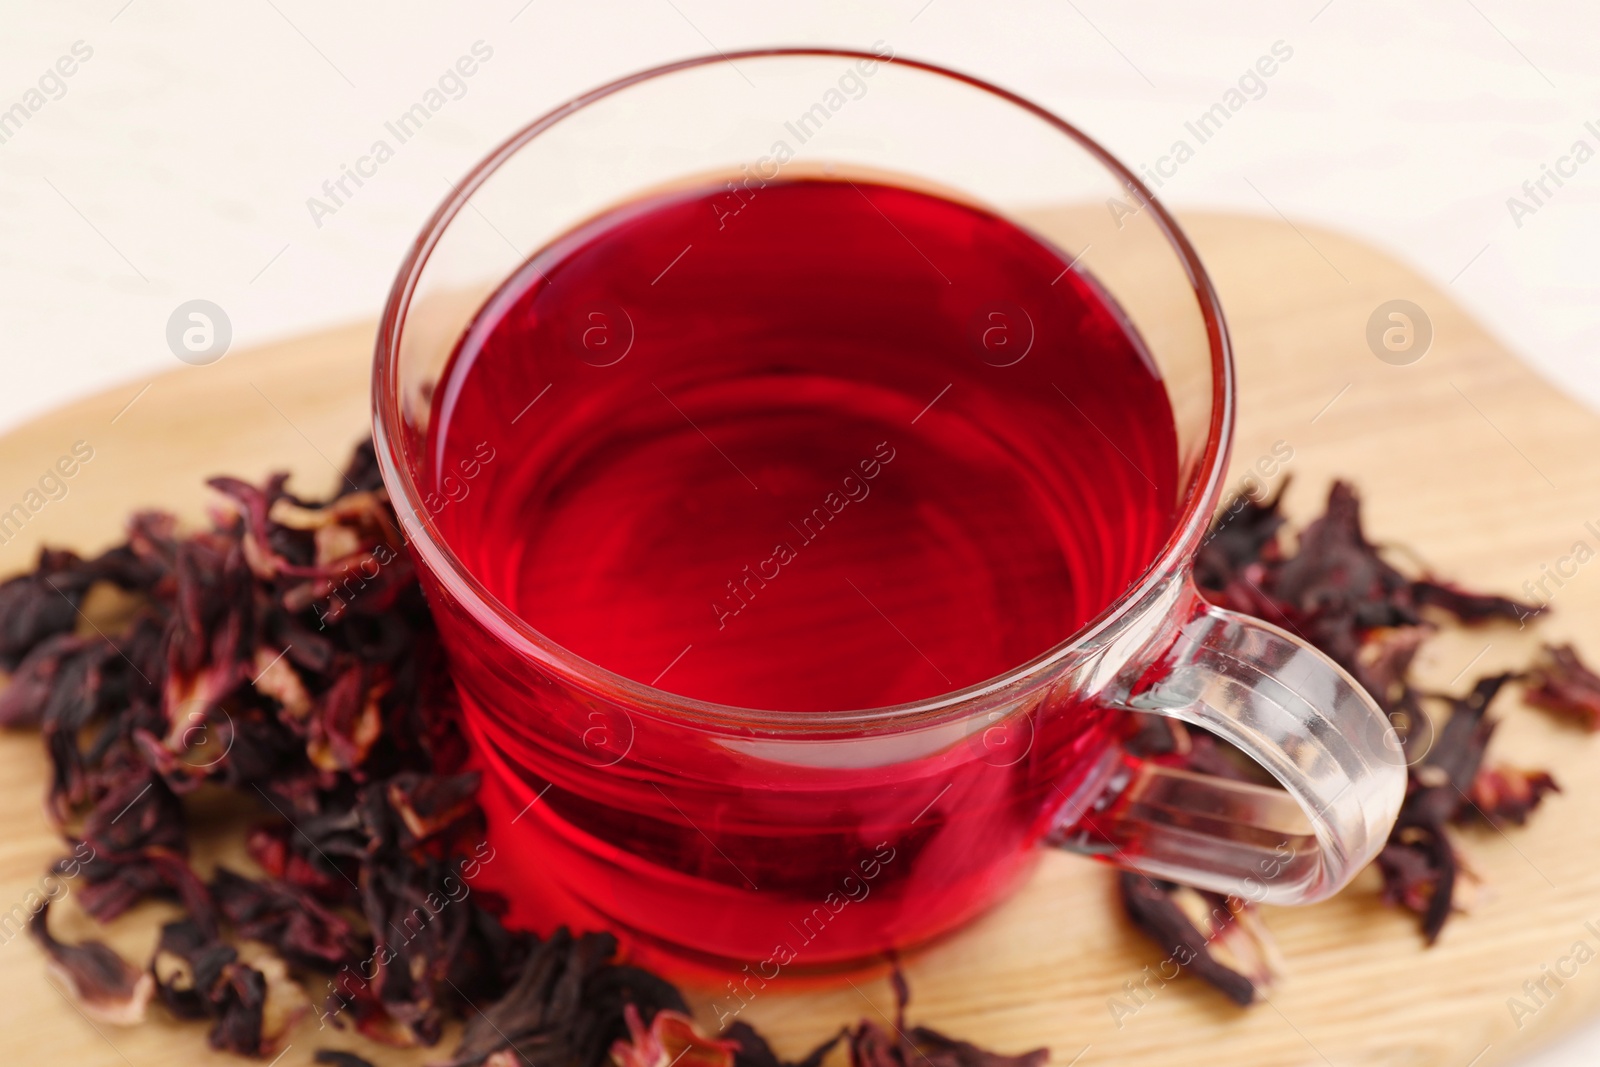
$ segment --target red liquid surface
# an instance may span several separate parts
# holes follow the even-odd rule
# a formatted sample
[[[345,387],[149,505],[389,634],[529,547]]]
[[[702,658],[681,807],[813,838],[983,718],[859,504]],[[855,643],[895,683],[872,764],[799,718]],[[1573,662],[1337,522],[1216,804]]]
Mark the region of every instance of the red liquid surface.
[[[639,202],[594,220],[534,257],[483,307],[437,390],[424,481],[441,535],[497,599],[555,642],[607,670],[687,697],[750,708],[800,712],[881,707],[933,696],[999,676],[1057,645],[1114,600],[1153,560],[1175,522],[1178,471],[1174,424],[1162,380],[1116,308],[1061,250],[985,211],[926,194],[866,183],[798,180],[735,193],[701,190]],[[801,757],[723,744],[566,690],[512,684],[486,636],[447,620],[471,724],[506,796],[497,840],[612,923],[665,944],[693,944],[721,957],[760,961],[798,917],[843,891],[848,904],[795,952],[801,963],[841,959],[937,933],[989,904],[1013,885],[1051,811],[1104,742],[1105,715],[1089,707],[1039,706],[1011,729],[1021,756],[996,755],[991,744],[932,745],[912,738],[841,741],[838,751]],[[868,888],[859,901],[840,887],[848,875]]]

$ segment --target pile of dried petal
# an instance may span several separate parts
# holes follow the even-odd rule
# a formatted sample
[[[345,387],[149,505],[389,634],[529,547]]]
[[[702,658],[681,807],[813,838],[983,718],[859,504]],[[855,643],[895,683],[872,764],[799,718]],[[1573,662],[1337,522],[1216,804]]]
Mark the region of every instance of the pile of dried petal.
[[[51,935],[47,903],[36,908],[30,929],[66,989],[95,1020],[139,1022],[153,998],[177,1017],[207,1021],[212,1045],[248,1055],[272,1056],[307,1014],[394,1046],[433,1045],[449,1019],[467,1020],[450,1067],[598,1067],[611,1058],[623,1067],[732,1067],[771,1052],[748,1027],[715,1041],[694,1030],[681,994],[665,979],[616,961],[617,942],[605,934],[535,936],[502,926],[503,903],[468,882],[492,858],[456,718],[454,689],[368,443],[343,472],[348,491],[327,503],[297,499],[280,474],[258,487],[228,477],[211,480],[228,501],[205,531],[181,535],[172,516],[153,511],[131,517],[127,542],[92,559],[46,549],[36,570],[0,584],[0,666],[11,678],[0,694],[0,725],[40,730],[52,769],[47,806],[70,850],[54,867],[91,917],[108,922],[147,898],[176,902],[186,916],[165,926],[149,968],[137,967],[97,940],[70,945]],[[261,876],[216,867],[206,877],[189,862],[189,816],[224,790],[250,798],[264,816],[244,842]],[[918,1058],[945,1056],[935,1067],[1012,1067],[1012,1062],[923,1030],[911,1031]],[[120,625],[89,623],[84,610],[90,596],[118,601]],[[882,1038],[881,1054],[906,1067],[909,1047]],[[361,1057],[324,1049],[318,1062],[358,1067]],[[879,1033],[862,1023],[851,1049]],[[327,989],[315,1003],[307,986]]]
[[[1523,675],[1499,674],[1478,679],[1463,697],[1422,691],[1409,679],[1412,660],[1441,615],[1467,626],[1496,621],[1528,622],[1542,609],[1499,596],[1472,593],[1432,577],[1410,578],[1388,562],[1362,531],[1358,498],[1348,483],[1333,484],[1324,514],[1302,529],[1293,555],[1280,543],[1280,496],[1234,510],[1212,529],[1197,561],[1196,580],[1207,597],[1219,605],[1262,618],[1308,639],[1357,678],[1395,722],[1408,758],[1408,791],[1397,823],[1377,861],[1385,900],[1417,912],[1426,941],[1434,942],[1453,911],[1463,908],[1469,875],[1448,827],[1473,821],[1521,825],[1557,783],[1548,773],[1485,762],[1486,748],[1496,726],[1487,709],[1507,681],[1522,680],[1527,702],[1600,729],[1600,678],[1585,667],[1570,647],[1545,647],[1538,662]],[[1250,1003],[1270,980],[1271,970],[1253,963],[1271,956],[1270,944],[1258,920],[1242,931],[1238,919],[1253,915],[1249,904],[1200,894],[1201,907],[1186,906],[1196,891],[1126,875],[1120,887],[1131,920],[1195,973],[1241,1004]],[[1143,755],[1208,773],[1242,777],[1251,773],[1223,743],[1168,719],[1143,721],[1132,743]],[[1213,923],[1195,914],[1233,916]]]

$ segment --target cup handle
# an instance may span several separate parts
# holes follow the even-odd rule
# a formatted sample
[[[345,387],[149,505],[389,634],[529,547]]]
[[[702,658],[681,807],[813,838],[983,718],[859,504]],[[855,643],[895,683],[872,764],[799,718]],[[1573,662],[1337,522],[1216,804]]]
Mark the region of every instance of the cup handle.
[[[1048,840],[1059,847],[1096,856],[1146,875],[1267,903],[1300,905],[1328,898],[1348,883],[1382,849],[1404,797],[1407,778],[1401,745],[1384,713],[1354,679],[1317,649],[1273,625],[1209,604],[1195,593],[1193,614],[1169,647],[1135,680],[1119,707],[1168,716],[1202,728],[1235,745],[1277,779],[1284,790],[1169,767],[1120,753],[1095,794],[1065,805]]]

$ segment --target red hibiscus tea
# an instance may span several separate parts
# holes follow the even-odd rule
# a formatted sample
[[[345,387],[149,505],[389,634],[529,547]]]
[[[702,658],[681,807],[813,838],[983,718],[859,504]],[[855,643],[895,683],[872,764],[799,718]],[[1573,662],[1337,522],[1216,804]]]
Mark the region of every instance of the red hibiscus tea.
[[[699,702],[801,714],[902,705],[993,679],[1052,649],[1110,604],[1151,564],[1176,522],[1178,446],[1164,382],[1118,309],[1063,250],[983,209],[919,191],[847,180],[793,180],[739,190],[697,188],[635,202],[593,220],[532,257],[479,311],[434,395],[426,477],[439,534],[496,599],[551,640],[607,671]],[[1030,844],[1109,726],[1094,707],[1050,707],[1000,740],[876,751],[871,738],[844,738],[830,757],[798,760],[760,739],[716,745],[647,717],[617,715],[579,693],[529,691],[495,675],[452,628],[468,721],[496,783],[496,845],[524,862],[523,870],[641,941],[701,945],[708,955],[772,968],[845,959],[944,930],[998,899],[1025,869]]]

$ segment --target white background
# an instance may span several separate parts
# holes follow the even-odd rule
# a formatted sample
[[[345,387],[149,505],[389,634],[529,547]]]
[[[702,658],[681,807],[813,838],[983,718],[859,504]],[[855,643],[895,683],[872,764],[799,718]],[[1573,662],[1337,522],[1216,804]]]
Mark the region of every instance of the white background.
[[[1019,91],[1073,120],[1131,164],[1152,163],[1278,39],[1293,47],[1293,60],[1160,191],[1169,202],[1304,219],[1348,230],[1396,254],[1450,290],[1516,352],[1563,388],[1600,407],[1600,322],[1592,305],[1600,278],[1600,158],[1588,162],[1518,227],[1506,203],[1581,138],[1600,150],[1600,6],[1573,0],[1533,5],[1500,0],[1419,0],[1403,10],[1384,0],[1288,0],[1220,5],[1169,2],[913,0],[760,3],[729,0],[453,0],[448,4],[306,0],[99,0],[77,3],[0,0],[0,111],[14,103],[79,40],[94,54],[0,151],[0,430],[70,398],[178,365],[164,340],[167,317],[180,302],[203,296],[228,311],[236,347],[376,314],[401,253],[454,178],[514,127],[576,93],[631,70],[690,54],[782,43],[889,44],[899,53],[956,66]],[[493,60],[338,212],[317,226],[306,204],[479,39],[494,49]],[[1544,1067],[1600,1060],[1600,1026],[1529,1062]]]

